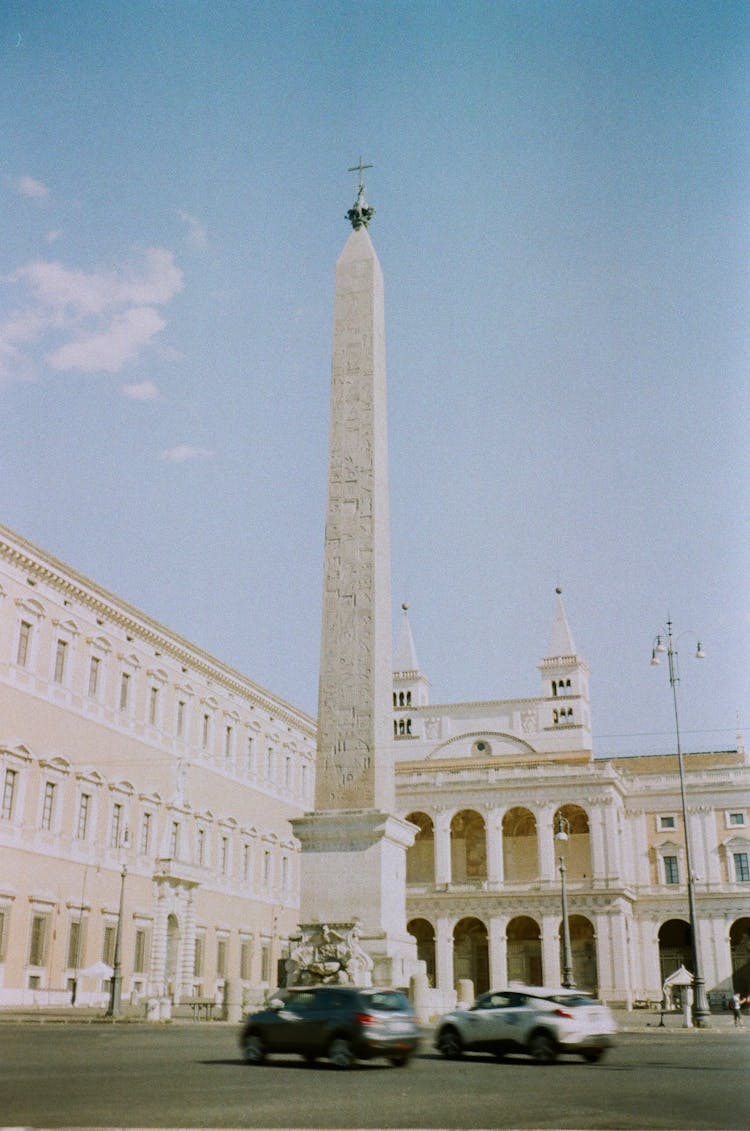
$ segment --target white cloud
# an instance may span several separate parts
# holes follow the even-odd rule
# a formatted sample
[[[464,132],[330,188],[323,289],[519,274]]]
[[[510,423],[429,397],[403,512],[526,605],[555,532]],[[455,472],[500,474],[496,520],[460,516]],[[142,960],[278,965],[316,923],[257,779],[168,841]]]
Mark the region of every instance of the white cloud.
[[[47,232],[46,237],[47,243],[51,245],[61,238],[63,234],[62,230],[58,229],[53,229]]]
[[[15,183],[15,188],[19,194],[28,198],[39,200],[47,199],[49,195],[49,188],[41,182],[29,176],[21,176]]]
[[[208,240],[207,229],[200,221],[183,210],[178,210],[178,216],[188,227],[188,240],[191,246],[197,250],[205,250],[208,246]]]
[[[160,399],[161,395],[157,386],[151,380],[146,380],[138,383],[127,383],[120,386],[120,391],[123,396],[138,401],[150,401]]]
[[[166,324],[157,312],[149,307],[132,307],[114,317],[108,327],[98,332],[81,332],[76,339],[47,354],[47,361],[54,369],[63,370],[75,369],[88,372],[99,370],[107,372],[118,372],[129,362],[135,359],[141,350]]]
[[[164,450],[160,458],[168,462],[177,463],[181,463],[198,458],[210,458],[214,454],[211,450],[183,444]]]
[[[151,248],[144,253],[143,262],[137,267],[129,265],[113,270],[85,271],[68,267],[59,261],[39,260],[27,264],[1,281],[25,287],[29,301],[26,308],[16,312],[0,327],[0,363],[6,354],[5,376],[12,379],[12,367],[7,360],[8,351],[25,342],[27,350],[46,339],[58,340],[50,347],[47,340],[46,362],[55,370],[118,372],[135,359],[165,327],[166,322],[157,308],[165,306],[183,287],[183,276],[170,251],[163,248]]]

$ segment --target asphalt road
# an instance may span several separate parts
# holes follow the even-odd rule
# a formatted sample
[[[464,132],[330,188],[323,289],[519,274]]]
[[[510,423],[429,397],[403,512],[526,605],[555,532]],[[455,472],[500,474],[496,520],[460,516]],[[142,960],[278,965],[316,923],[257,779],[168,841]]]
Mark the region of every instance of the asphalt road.
[[[310,1067],[297,1058],[270,1060],[265,1066],[249,1067],[240,1058],[235,1027],[207,1024],[153,1026],[130,1024],[26,1024],[0,1024],[0,1125],[7,1127],[413,1128],[660,1129],[749,1129],[750,1125],[750,1031],[653,1031],[621,1034],[618,1044],[599,1066],[568,1058],[548,1067],[518,1059],[500,1063],[480,1056],[445,1063],[426,1042],[420,1055],[404,1070],[374,1062],[341,1072],[322,1062]]]

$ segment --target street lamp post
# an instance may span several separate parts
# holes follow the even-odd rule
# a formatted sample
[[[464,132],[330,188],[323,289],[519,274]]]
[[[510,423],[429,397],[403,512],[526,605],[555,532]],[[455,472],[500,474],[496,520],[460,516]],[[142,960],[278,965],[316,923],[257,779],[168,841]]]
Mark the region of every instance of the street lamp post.
[[[117,1020],[121,1015],[122,963],[122,936],[124,916],[124,905],[125,883],[127,872],[127,864],[123,862],[120,875],[121,879],[118,915],[116,928],[112,980],[111,978],[109,1003],[105,1016]],[[128,839],[128,834],[126,829],[122,846],[127,849]]]
[[[566,866],[564,853],[569,837],[570,826],[568,820],[560,814],[558,818],[558,828],[555,837],[560,846],[559,867],[561,882],[562,939],[563,955],[562,985],[566,988],[571,988],[575,986],[573,976],[571,946],[568,911],[567,906],[566,875]]]
[[[675,642],[672,632],[672,622],[668,618],[664,635],[657,635],[652,650],[651,665],[659,665],[659,654],[666,652],[668,660],[669,680],[672,691],[676,734],[676,749],[679,775],[687,881],[688,906],[693,962],[693,1023],[698,1028],[709,1028],[710,1010],[707,999],[702,965],[695,895],[695,878],[692,865],[691,838],[688,821],[685,780],[680,736],[677,686],[679,679]],[[694,658],[704,660],[705,654],[699,640]]]

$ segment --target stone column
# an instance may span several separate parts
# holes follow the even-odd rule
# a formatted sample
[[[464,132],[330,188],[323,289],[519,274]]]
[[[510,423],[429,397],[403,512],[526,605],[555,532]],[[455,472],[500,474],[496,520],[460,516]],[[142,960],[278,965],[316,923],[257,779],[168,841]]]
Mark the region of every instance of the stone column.
[[[494,887],[500,886],[503,882],[502,833],[501,835],[502,808],[490,808],[486,813],[487,870],[488,882]]]
[[[555,915],[545,914],[541,916],[543,981],[545,985],[559,986],[561,981],[560,956],[560,913]]]
[[[183,906],[181,941],[181,953],[179,995],[183,997],[192,996],[193,988],[193,978],[195,951],[195,913],[192,889],[185,889],[182,900]]]
[[[434,822],[435,879],[436,885],[445,885],[450,884],[452,878],[451,871],[451,849],[450,836],[451,812],[442,809],[436,814]]]
[[[554,810],[553,806],[539,806],[535,814],[537,826],[537,839],[539,859],[539,878],[550,883],[555,881],[557,864],[556,857],[553,825],[552,825]]]
[[[506,934],[508,919],[508,915],[492,915],[489,920],[489,978],[491,987],[507,985],[508,976],[507,953],[507,938]]]
[[[439,916],[436,925],[436,974],[437,988],[445,994],[451,994],[455,991],[453,961],[453,921]]]
[[[590,848],[592,875],[593,882],[597,886],[601,886],[608,874],[606,840],[606,813],[602,806],[598,804],[590,809]]]
[[[149,984],[149,993],[160,996],[165,992],[166,982],[167,932],[167,924],[168,910],[166,894],[160,884],[157,893],[152,939]]]

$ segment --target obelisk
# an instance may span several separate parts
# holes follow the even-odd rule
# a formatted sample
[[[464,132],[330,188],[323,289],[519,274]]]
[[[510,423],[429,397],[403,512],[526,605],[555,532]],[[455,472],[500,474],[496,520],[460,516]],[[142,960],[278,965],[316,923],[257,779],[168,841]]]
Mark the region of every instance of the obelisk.
[[[415,942],[405,929],[405,858],[417,830],[394,814],[394,777],[391,755],[392,693],[390,551],[383,275],[367,229],[374,210],[366,204],[360,161],[357,199],[347,214],[353,229],[336,264],[330,413],[330,428],[319,695],[315,812],[292,823],[301,845],[301,925],[359,923],[362,943],[374,961],[373,981],[404,985],[416,960]]]

